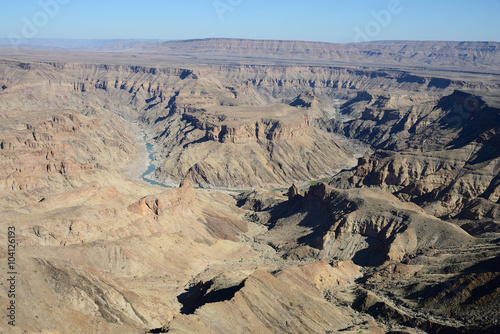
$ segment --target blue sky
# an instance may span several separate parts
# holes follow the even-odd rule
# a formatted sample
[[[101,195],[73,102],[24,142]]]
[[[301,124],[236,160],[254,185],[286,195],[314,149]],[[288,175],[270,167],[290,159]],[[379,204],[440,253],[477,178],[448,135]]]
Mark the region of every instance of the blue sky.
[[[479,40],[500,41],[500,0],[384,0],[360,0],[356,1],[318,0],[303,1],[291,0],[197,0],[188,1],[154,0],[0,0],[0,37],[104,39],[118,38],[129,39],[155,39],[170,40],[215,37],[304,40],[332,42],[347,42],[370,40]]]

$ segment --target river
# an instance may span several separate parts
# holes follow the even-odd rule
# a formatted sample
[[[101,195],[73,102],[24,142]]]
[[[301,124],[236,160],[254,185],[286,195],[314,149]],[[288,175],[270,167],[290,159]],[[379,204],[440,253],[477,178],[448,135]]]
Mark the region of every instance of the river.
[[[161,186],[167,188],[172,188],[166,185],[147,178],[147,175],[151,174],[155,169],[155,165],[153,164],[154,156],[153,151],[152,153],[153,146],[150,144],[146,144],[146,146],[148,153],[148,157],[151,163],[148,168],[141,176],[142,179],[147,182],[153,185]]]

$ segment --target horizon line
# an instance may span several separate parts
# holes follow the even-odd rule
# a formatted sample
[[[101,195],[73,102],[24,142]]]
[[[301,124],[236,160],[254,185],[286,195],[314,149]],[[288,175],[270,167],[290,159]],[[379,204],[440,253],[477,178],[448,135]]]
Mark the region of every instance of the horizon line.
[[[400,39],[374,40],[358,42],[330,42],[314,40],[288,39],[269,39],[229,37],[212,37],[198,38],[176,39],[143,38],[77,38],[55,37],[44,37],[40,38],[34,37],[36,38],[28,38],[23,40],[29,43],[19,43],[22,44],[28,44],[32,41],[46,41],[51,40],[55,41],[59,40],[74,41],[123,41],[138,42],[142,41],[153,42],[190,42],[197,41],[220,40],[251,41],[263,41],[286,42],[305,42],[323,44],[366,44],[373,43],[396,42],[456,42],[493,43],[500,43],[500,41],[488,40],[459,40],[429,39]],[[0,40],[11,40],[7,37],[0,37]]]

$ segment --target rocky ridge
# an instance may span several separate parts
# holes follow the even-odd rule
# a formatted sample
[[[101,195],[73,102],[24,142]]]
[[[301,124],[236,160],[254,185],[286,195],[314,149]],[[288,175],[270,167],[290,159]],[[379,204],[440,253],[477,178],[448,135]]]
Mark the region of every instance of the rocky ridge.
[[[479,96],[459,91],[455,91],[433,103],[425,103],[405,108],[400,108],[391,120],[384,117],[374,119],[373,112],[385,115],[393,110],[392,97],[371,97],[363,100],[359,98],[347,104],[344,112],[349,115],[359,115],[356,119],[340,124],[338,130],[369,143],[379,150],[369,157],[359,158],[357,167],[353,171],[346,172],[331,180],[331,184],[338,187],[363,186],[376,186],[389,190],[403,200],[415,202],[432,214],[438,216],[452,216],[460,215],[461,210],[477,198],[482,198],[493,205],[498,202],[498,188],[496,180],[498,172],[498,153],[495,148],[499,143],[497,124],[499,120],[499,110],[493,102],[491,107]]]
[[[106,55],[111,54],[116,58],[119,53],[132,52],[144,62],[149,61],[148,55],[168,57],[178,62],[180,57],[184,63],[188,55],[190,62],[205,62],[218,63],[225,62],[260,63],[264,62],[283,63],[298,63],[355,64],[397,67],[412,67],[479,71],[488,72],[495,70],[498,74],[499,66],[498,51],[500,47],[498,42],[450,41],[373,41],[361,43],[349,43],[339,44],[319,42],[284,40],[259,40],[220,38],[210,38],[178,41],[104,40],[68,40],[38,39],[16,46],[21,50],[25,49],[52,50],[57,49],[59,54],[71,55],[70,51],[65,52],[61,50],[75,50],[95,55],[94,50]],[[10,47],[10,40],[0,39],[0,47]]]

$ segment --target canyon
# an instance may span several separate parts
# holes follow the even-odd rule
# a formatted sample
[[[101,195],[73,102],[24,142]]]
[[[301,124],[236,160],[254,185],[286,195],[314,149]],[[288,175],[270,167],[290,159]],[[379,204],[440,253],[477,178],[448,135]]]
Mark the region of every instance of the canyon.
[[[350,45],[305,42],[210,39],[171,42],[135,42],[106,45],[99,50],[37,50],[0,48],[0,224],[4,230],[15,226],[18,245],[17,327],[11,328],[1,322],[0,328],[15,333],[337,333],[483,333],[499,331],[500,287],[500,149],[500,71],[498,42],[375,42]],[[2,252],[0,269],[7,273],[7,255]],[[0,284],[3,306],[8,284]],[[141,177],[151,164],[155,169],[147,175],[149,183]],[[7,250],[6,237],[0,245]]]

